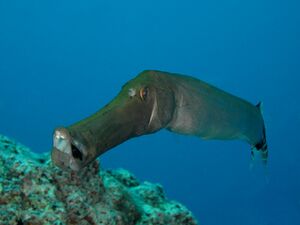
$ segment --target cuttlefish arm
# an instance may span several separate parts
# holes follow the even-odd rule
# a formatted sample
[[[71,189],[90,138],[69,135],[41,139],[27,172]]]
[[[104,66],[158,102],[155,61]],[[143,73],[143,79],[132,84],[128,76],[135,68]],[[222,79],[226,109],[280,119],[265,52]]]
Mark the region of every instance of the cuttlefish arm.
[[[263,160],[267,160],[267,149],[264,123],[259,105],[257,106],[197,79],[187,76],[158,71],[144,71],[135,78],[125,84],[120,92],[109,104],[93,115],[66,128],[58,128],[54,131],[52,159],[56,165],[64,169],[68,168],[77,171],[89,164],[103,153],[129,139],[135,137],[156,132],[164,128],[177,133],[196,136],[206,139],[220,139],[224,140],[237,139],[243,140],[249,143],[253,149],[261,152]]]

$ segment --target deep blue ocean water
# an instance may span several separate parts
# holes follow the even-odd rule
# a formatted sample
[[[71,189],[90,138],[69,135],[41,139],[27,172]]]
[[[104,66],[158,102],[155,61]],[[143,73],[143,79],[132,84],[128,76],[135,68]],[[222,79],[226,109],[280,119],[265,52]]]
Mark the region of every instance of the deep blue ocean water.
[[[186,205],[203,225],[273,225],[300,224],[300,146],[299,142],[300,110],[299,96],[300,76],[300,1],[285,0],[171,1],[114,1],[77,1],[0,0],[0,133],[14,138],[38,152],[50,151],[52,143],[52,132],[55,127],[69,125],[97,111],[117,94],[124,83],[145,69],[155,69],[181,73],[197,77],[254,103],[263,101],[270,156],[267,173],[259,166],[250,171],[250,148],[246,143],[235,141],[204,141],[195,137],[186,137],[165,131],[131,140],[101,156],[102,166],[106,168],[126,168],[142,180],[161,183],[170,199],[175,199]]]

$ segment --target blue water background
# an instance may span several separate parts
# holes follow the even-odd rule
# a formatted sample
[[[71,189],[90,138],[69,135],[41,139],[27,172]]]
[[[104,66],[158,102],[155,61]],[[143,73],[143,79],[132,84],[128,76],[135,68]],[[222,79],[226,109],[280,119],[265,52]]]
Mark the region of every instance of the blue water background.
[[[285,0],[264,0],[158,1],[117,1],[113,0],[69,1],[0,0],[0,133],[14,138],[40,153],[51,150],[53,128],[71,124],[95,112],[115,96],[123,84],[144,69],[156,69],[192,75],[255,103],[263,100],[270,154],[267,176],[259,166],[250,171],[250,150],[248,144],[237,141],[203,141],[197,138],[178,135],[165,131],[131,140],[117,147],[100,158],[104,168],[125,168],[131,171],[140,179],[163,184],[167,197],[180,201],[190,209],[202,224],[209,225],[267,225],[300,224],[300,147],[299,143],[300,109],[299,103],[300,67],[300,26],[299,1]]]

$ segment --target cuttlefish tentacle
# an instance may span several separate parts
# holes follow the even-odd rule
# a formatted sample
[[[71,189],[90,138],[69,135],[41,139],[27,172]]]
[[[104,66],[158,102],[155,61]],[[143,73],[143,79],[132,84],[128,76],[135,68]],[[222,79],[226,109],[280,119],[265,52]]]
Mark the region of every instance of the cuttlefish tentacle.
[[[109,104],[93,115],[66,128],[57,128],[54,133],[54,142],[52,154],[52,159],[55,164],[64,169],[80,170],[106,151],[131,138],[156,132],[164,128],[177,133],[197,136],[203,139],[219,139],[224,140],[239,139],[248,142],[252,148],[252,152],[259,151],[266,163],[268,152],[264,124],[260,104],[256,106],[240,98],[199,80],[189,76],[158,71],[144,71],[135,78],[125,84],[120,92]]]

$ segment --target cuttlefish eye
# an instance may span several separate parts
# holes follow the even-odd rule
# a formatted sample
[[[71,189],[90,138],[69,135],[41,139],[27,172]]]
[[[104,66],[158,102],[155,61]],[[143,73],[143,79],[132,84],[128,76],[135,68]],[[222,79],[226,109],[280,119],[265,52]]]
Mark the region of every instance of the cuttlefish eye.
[[[139,93],[140,95],[140,97],[143,101],[146,100],[146,99],[148,95],[149,90],[148,89],[147,87],[142,87],[144,88],[141,88]]]

